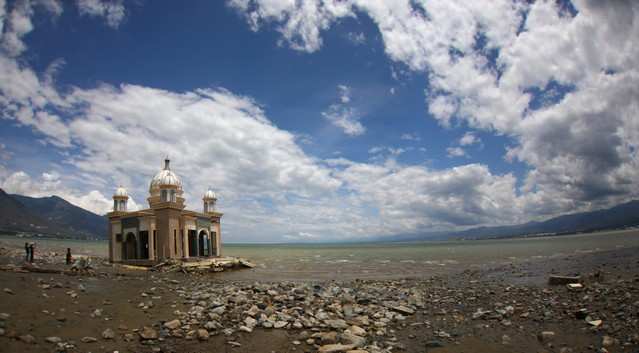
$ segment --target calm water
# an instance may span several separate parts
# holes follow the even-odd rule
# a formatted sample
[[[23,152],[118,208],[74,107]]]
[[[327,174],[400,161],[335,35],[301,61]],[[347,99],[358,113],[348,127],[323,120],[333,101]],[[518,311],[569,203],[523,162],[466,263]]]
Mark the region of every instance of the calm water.
[[[311,279],[393,278],[448,272],[453,269],[483,266],[505,263],[565,256],[582,252],[589,252],[639,246],[639,231],[611,232],[540,238],[470,241],[450,241],[388,244],[384,243],[348,244],[223,244],[223,255],[244,257],[259,265],[253,270],[226,272],[221,277],[244,279],[302,280]],[[100,256],[107,256],[107,242],[58,240],[36,240],[40,246],[62,252],[69,246],[76,253]],[[18,246],[23,245],[25,240],[8,237],[0,237],[0,241]]]

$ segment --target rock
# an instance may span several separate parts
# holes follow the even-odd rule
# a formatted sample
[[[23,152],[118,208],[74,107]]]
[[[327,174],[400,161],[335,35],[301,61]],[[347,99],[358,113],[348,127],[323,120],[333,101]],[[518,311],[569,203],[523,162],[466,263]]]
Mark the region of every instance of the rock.
[[[546,342],[550,341],[554,338],[555,334],[553,331],[541,331],[537,336],[537,337],[540,342]]]
[[[602,320],[591,320],[586,322],[588,323],[588,324],[592,326],[597,327],[601,326],[602,322],[603,324]]]
[[[348,326],[345,320],[341,319],[336,319],[334,320],[326,320],[324,321],[326,325],[334,329],[346,329]]]
[[[11,289],[7,288],[4,288],[3,291],[8,294],[13,295],[14,293]]]
[[[318,335],[320,339],[320,343],[324,345],[329,344],[333,344],[337,343],[337,332],[332,331],[334,332],[323,332],[318,334]]]
[[[440,341],[436,340],[431,340],[426,343],[426,348],[437,348],[445,346]]]
[[[482,318],[488,314],[492,312],[487,310],[485,311],[480,308],[476,310],[476,312],[472,314],[472,318],[474,319],[478,319]]]
[[[146,326],[144,326],[142,330],[139,331],[139,336],[144,340],[149,340],[156,339],[158,338],[158,334],[156,330],[150,327]]]
[[[108,328],[102,332],[102,337],[105,339],[114,339],[115,337],[115,333],[112,329]]]
[[[502,334],[502,344],[505,345],[509,345],[511,341],[511,339],[508,335],[504,334],[503,336]]]
[[[367,331],[362,328],[356,325],[353,325],[348,328],[348,330],[349,332],[355,335],[363,337],[367,335]]]
[[[215,314],[220,315],[224,314],[225,310],[225,306],[220,306],[215,308],[211,310],[210,309],[210,314],[211,313]]]
[[[360,349],[355,349],[357,350],[349,350],[345,353],[368,353],[368,351]]]
[[[606,335],[602,337],[602,346],[605,347],[610,347],[614,345],[615,344],[615,340],[611,337]]]
[[[44,340],[49,343],[52,343],[56,344],[61,342],[63,340],[60,337],[52,336],[44,338],[46,339]]]
[[[551,285],[565,285],[574,283],[578,283],[582,280],[580,276],[567,276],[551,275],[548,280],[548,284]]]
[[[5,334],[5,329],[1,328],[0,329],[0,336],[4,336]]]
[[[97,342],[97,338],[92,337],[88,336],[86,336],[82,338],[81,341],[85,343],[92,343]]]
[[[203,341],[204,341],[208,340],[210,336],[208,331],[204,329],[198,329],[197,332],[197,336],[198,340]]]
[[[242,324],[239,328],[239,330],[244,332],[251,333],[253,330],[253,328],[243,325]]]
[[[357,348],[363,347],[366,343],[366,339],[348,332],[344,332],[340,337],[342,342],[348,344],[352,345]]]
[[[170,330],[174,330],[180,327],[181,325],[181,324],[180,320],[176,319],[164,323],[163,326],[168,329]]]
[[[405,315],[412,315],[416,312],[414,310],[406,306],[402,305],[398,305],[391,308],[393,310]]]
[[[345,352],[351,350],[356,347],[352,346],[354,345],[333,344],[327,344],[329,345],[324,345],[319,348],[318,352],[321,353],[330,353]]]
[[[26,335],[17,336],[19,340],[25,343],[31,344],[35,344],[36,342],[36,341],[33,335],[28,334]]]
[[[584,286],[580,283],[570,283],[566,285],[569,290],[576,291],[582,290]]]
[[[11,315],[7,313],[0,313],[0,320],[7,320],[9,319]]]
[[[274,328],[278,329],[283,328],[288,324],[286,321],[276,321],[274,324]]]

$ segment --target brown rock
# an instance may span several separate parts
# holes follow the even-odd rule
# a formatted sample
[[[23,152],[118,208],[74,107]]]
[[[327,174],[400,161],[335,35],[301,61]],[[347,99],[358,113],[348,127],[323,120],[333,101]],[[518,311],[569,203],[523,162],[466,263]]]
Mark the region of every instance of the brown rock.
[[[157,331],[150,327],[146,326],[144,326],[142,330],[139,332],[139,336],[144,340],[148,340],[157,339],[158,335]]]

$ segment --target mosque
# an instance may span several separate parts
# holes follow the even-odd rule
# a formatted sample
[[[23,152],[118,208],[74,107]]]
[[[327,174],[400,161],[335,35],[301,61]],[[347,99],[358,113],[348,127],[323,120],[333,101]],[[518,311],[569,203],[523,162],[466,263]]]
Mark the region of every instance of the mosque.
[[[152,265],[170,259],[188,261],[221,256],[221,236],[220,221],[222,213],[217,212],[215,206],[217,199],[215,193],[210,189],[203,195],[203,213],[185,209],[183,194],[182,183],[178,177],[170,168],[170,160],[166,158],[163,168],[150,181],[148,201],[149,208],[131,212],[127,210],[128,195],[126,189],[120,186],[116,190],[113,196],[113,211],[108,213],[109,257],[110,262],[143,265]]]

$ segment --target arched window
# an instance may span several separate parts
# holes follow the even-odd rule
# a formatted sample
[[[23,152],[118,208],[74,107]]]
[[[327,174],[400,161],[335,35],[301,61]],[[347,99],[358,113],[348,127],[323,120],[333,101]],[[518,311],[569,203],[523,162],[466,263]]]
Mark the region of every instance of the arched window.
[[[162,201],[167,202],[169,201],[168,196],[168,190],[163,190],[165,189],[161,190],[161,197]]]
[[[176,202],[176,194],[175,190],[170,190],[170,198],[171,202]]]

